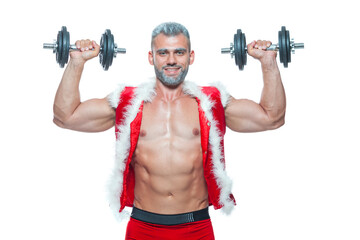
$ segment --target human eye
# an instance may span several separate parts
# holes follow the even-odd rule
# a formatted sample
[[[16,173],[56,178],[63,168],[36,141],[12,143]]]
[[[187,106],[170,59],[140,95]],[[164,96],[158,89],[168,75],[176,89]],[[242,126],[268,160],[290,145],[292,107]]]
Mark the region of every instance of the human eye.
[[[159,50],[158,53],[158,55],[163,56],[164,56],[168,53],[164,50]]]

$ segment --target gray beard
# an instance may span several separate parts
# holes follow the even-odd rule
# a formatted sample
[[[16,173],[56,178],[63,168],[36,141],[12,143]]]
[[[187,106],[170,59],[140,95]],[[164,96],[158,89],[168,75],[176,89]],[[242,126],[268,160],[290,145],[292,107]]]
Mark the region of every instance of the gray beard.
[[[184,71],[182,67],[178,66],[172,66],[175,67],[179,67],[182,69],[177,77],[172,77],[166,76],[163,69],[161,71],[159,70],[154,66],[156,76],[165,86],[172,87],[176,87],[178,86],[184,81],[188,71],[188,69],[187,67]]]

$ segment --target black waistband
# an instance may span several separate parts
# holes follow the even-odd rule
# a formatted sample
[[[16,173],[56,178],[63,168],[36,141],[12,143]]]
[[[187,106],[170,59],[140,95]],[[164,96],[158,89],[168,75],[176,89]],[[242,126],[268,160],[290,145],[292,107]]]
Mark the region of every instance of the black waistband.
[[[133,207],[132,214],[131,212],[131,217],[137,220],[138,220],[149,223],[164,225],[175,225],[194,222],[203,220],[210,219],[209,210],[208,212],[208,207],[204,209],[192,212],[180,214],[169,214],[171,215],[158,214],[149,212]]]

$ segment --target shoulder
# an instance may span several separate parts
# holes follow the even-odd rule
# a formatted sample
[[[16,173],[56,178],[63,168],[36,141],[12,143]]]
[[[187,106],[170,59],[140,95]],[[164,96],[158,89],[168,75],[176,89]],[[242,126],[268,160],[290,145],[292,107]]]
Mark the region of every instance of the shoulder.
[[[222,83],[218,82],[213,83],[208,86],[197,86],[195,83],[186,81],[184,84],[183,88],[185,93],[196,97],[203,101],[207,101],[207,99],[213,102],[220,102],[223,107],[225,107],[228,103],[230,96],[227,91],[225,87]]]
[[[117,86],[114,91],[107,96],[107,99],[112,107],[114,108],[118,108],[117,107],[122,100],[122,99],[127,98],[131,98],[133,95],[136,88],[136,87],[127,86],[122,84],[121,84]]]
[[[130,100],[134,99],[136,103],[144,101],[147,102],[152,100],[153,96],[156,95],[155,88],[155,81],[148,81],[136,86],[127,86],[123,84],[119,84],[115,90],[110,94],[107,97],[110,104],[113,108],[117,108],[121,103],[126,104],[130,103]]]
[[[220,82],[214,82],[216,83],[212,83],[211,86],[202,87],[202,91],[211,98],[214,99],[221,101],[222,106],[225,108],[229,102],[230,99],[230,95],[227,90],[225,86]]]

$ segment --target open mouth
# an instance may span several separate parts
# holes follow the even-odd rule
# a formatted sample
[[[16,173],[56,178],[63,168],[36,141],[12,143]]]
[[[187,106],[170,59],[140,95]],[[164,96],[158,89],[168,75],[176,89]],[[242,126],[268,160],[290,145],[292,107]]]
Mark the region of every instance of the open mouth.
[[[180,72],[182,68],[180,67],[164,67],[163,69],[165,74],[168,75],[176,75]]]

